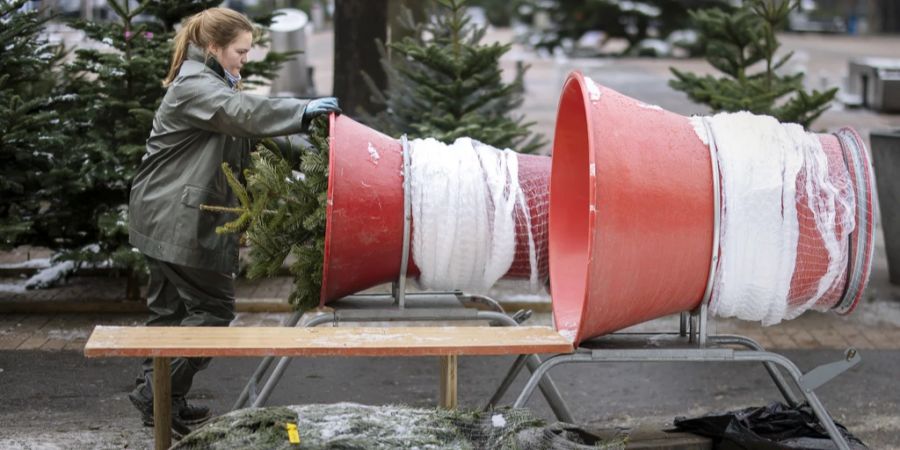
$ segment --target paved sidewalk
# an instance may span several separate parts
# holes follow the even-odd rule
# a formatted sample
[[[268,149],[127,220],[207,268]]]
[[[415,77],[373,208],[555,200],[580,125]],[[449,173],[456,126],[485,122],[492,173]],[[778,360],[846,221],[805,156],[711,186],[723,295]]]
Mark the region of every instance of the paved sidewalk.
[[[757,323],[728,319],[711,319],[710,334],[739,334],[753,338],[767,348],[780,349],[843,349],[851,346],[860,349],[900,349],[900,300],[896,297],[874,297],[878,285],[870,285],[869,293],[854,313],[847,316],[840,316],[830,313],[809,312],[796,319],[769,327],[763,327]],[[80,351],[94,325],[140,325],[146,319],[146,313],[113,314],[96,312],[83,313],[40,313],[36,314],[14,313],[0,316],[0,350]],[[233,326],[278,326],[291,316],[286,300],[290,292],[291,280],[284,277],[252,282],[244,280],[238,282],[238,311],[253,311],[254,304],[269,312],[240,312]],[[110,292],[123,292],[123,280],[88,277],[75,277],[68,286],[35,292],[27,301],[36,302],[58,300],[79,301],[79,295],[114,301],[118,298]],[[536,313],[527,324],[540,325],[551,325],[549,297],[545,294],[521,294],[522,286],[512,282],[502,282],[488,294],[503,304],[508,313],[521,309],[533,309]],[[644,323],[626,331],[676,331],[678,327],[678,316],[671,316]],[[0,294],[0,306],[10,299],[10,294]],[[23,294],[14,294],[16,298],[30,296],[30,292]]]

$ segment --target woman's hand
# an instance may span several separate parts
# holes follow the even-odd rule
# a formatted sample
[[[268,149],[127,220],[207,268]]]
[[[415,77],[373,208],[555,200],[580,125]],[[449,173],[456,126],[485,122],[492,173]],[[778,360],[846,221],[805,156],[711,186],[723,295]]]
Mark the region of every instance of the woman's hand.
[[[315,117],[333,112],[340,113],[341,110],[338,104],[338,99],[334,97],[323,97],[321,98],[314,99],[309,102],[304,111],[304,120],[308,121]]]
[[[310,100],[304,109],[301,121],[302,130],[307,130],[313,118],[333,112],[340,114],[341,110],[338,104],[338,99],[334,97],[324,97]]]

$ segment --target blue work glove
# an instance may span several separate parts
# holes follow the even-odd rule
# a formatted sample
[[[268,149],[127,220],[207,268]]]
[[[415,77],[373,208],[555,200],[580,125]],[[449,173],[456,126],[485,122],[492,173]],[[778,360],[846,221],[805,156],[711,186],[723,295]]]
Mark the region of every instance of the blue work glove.
[[[303,128],[307,129],[312,119],[319,116],[333,112],[340,114],[341,110],[338,104],[338,99],[334,97],[322,97],[310,101],[305,108],[303,113],[302,120]]]

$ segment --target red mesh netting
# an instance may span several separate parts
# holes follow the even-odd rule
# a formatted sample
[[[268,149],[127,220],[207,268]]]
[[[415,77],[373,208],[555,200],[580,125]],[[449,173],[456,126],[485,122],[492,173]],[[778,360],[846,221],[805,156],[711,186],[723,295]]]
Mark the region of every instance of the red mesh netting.
[[[526,199],[537,264],[537,280],[540,285],[547,279],[549,262],[548,253],[548,241],[549,191],[551,158],[543,156],[518,155],[519,185]],[[529,279],[531,274],[530,251],[528,231],[528,222],[521,208],[517,206],[515,211],[516,217],[516,248],[514,261],[504,278],[514,278]]]

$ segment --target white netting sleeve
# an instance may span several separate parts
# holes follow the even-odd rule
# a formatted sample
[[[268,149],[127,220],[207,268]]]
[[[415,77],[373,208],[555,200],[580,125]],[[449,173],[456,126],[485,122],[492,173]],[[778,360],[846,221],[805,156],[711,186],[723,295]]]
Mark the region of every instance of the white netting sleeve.
[[[509,271],[516,254],[516,211],[527,207],[518,178],[518,162],[516,153],[509,150],[501,151],[468,138],[460,138],[450,146],[430,138],[413,140],[410,144],[410,182],[413,223],[412,245],[414,262],[420,271],[419,283],[426,289],[462,289],[485,291]],[[531,260],[535,261],[533,236],[529,236]]]
[[[822,301],[827,295],[838,300],[847,281],[846,273],[849,262],[849,237],[856,228],[856,197],[841,153],[826,153],[816,135],[808,133],[802,134],[807,138],[797,145],[803,152],[805,164],[797,179],[797,209],[799,220],[801,240],[798,244],[798,259],[793,281],[787,313],[784,319],[793,319],[809,309],[827,310],[834,305],[834,301]],[[816,238],[815,247],[824,248],[827,258],[822,257],[804,237]],[[785,125],[794,128],[798,134],[803,132],[800,125]],[[805,284],[809,284],[812,289],[803,290]]]
[[[846,171],[829,170],[829,158],[815,134],[807,133],[799,125],[778,123],[774,118],[743,113],[721,113],[713,117],[691,118],[700,137],[708,144],[705,127],[709,127],[717,149],[722,191],[720,256],[714,282],[710,310],[715,315],[762,322],[766,326],[796,317],[817,304],[827,292],[832,291],[844,278],[848,255],[847,240],[854,227],[855,206]],[[800,292],[799,285],[812,282],[816,286],[810,292]],[[824,248],[824,255],[811,249],[811,243]]]

